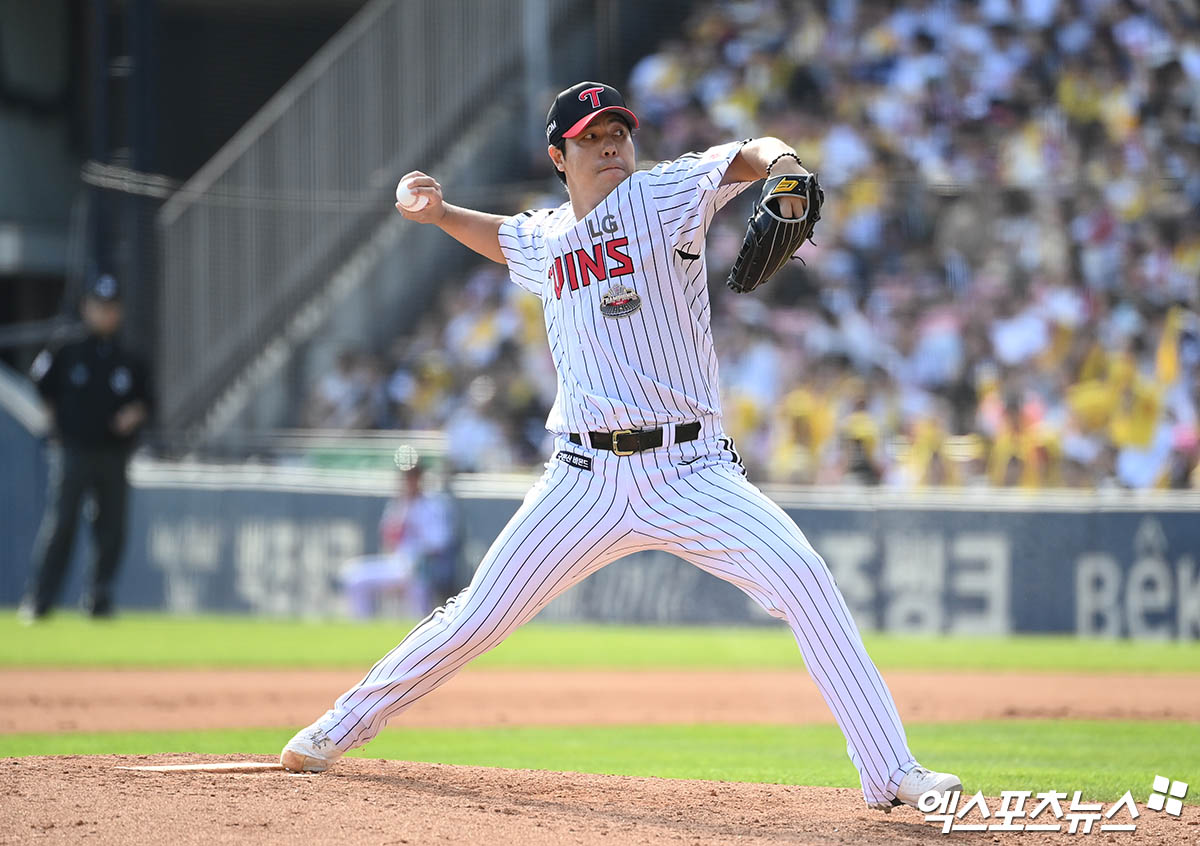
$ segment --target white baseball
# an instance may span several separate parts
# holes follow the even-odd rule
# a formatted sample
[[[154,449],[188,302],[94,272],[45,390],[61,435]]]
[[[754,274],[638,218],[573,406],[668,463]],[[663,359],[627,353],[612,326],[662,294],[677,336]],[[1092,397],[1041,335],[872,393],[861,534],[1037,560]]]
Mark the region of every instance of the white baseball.
[[[420,210],[428,204],[429,198],[422,194],[415,194],[411,189],[409,183],[402,181],[397,185],[396,192],[396,198],[401,207],[410,212],[415,212]]]

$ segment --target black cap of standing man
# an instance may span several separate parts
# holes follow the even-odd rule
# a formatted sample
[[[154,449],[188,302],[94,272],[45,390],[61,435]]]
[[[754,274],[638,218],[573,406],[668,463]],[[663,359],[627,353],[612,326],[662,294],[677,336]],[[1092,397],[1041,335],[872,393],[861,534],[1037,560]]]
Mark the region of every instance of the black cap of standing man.
[[[120,286],[111,274],[102,274],[87,286],[81,305],[81,313],[85,324],[90,334],[105,339],[115,336],[121,325],[123,311]]]
[[[118,302],[121,298],[121,291],[116,279],[110,274],[102,274],[93,281],[86,291],[87,297],[102,302]]]
[[[546,130],[547,142],[551,145],[561,147],[565,138],[572,138],[579,134],[595,116],[603,112],[616,111],[626,119],[632,129],[638,129],[638,118],[625,105],[624,99],[617,89],[599,82],[583,81],[561,92],[557,95],[548,113]]]

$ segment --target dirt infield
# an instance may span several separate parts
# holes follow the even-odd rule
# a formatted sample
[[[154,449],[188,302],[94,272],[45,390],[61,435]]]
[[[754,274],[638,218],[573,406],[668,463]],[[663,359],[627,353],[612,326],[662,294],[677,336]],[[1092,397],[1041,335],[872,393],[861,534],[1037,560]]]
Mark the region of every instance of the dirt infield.
[[[270,759],[161,755],[0,759],[0,843],[190,844],[308,842],[537,844],[887,844],[1004,842],[993,832],[943,834],[907,807],[886,815],[866,810],[858,790],[601,776],[349,759],[322,776],[296,776],[277,770],[243,773],[129,771],[118,766]],[[469,670],[404,715],[403,724],[426,727],[714,722],[830,722],[828,710],[804,672],[549,672]],[[300,726],[322,712],[358,674],[348,672],[0,670],[0,733]],[[893,673],[886,677],[908,722],[1022,717],[1200,719],[1200,677],[1171,675],[1137,677],[1029,674]],[[1170,844],[1200,842],[1200,809],[1189,805],[1181,819],[1144,811],[1134,833],[1094,833],[1096,843]],[[1083,835],[1014,833],[1021,844],[1074,843]]]
[[[829,711],[809,677],[803,671],[619,671],[466,671],[403,715],[403,725],[422,727],[529,725],[705,723],[796,723],[831,722]],[[153,730],[302,726],[324,712],[339,694],[360,677],[358,672],[0,670],[0,733],[33,732]],[[906,722],[937,722],[1007,718],[1200,719],[1200,675],[1118,676],[997,673],[887,673],[887,680]]]
[[[243,774],[134,772],[115,768],[119,765],[195,761],[202,756],[163,755],[151,758],[107,756],[11,759],[0,761],[0,843],[192,844],[359,843],[386,844],[568,844],[618,846],[640,844],[892,844],[1005,842],[992,832],[943,834],[914,810],[900,807],[888,815],[867,810],[856,790],[569,774],[348,759],[321,776],[290,775],[280,771]],[[1200,809],[1187,806],[1182,820],[1144,811],[1134,833],[1095,833],[1082,842],[1172,845],[1195,842],[1200,832]],[[1084,835],[1023,833],[1007,835],[1022,844],[1077,843]],[[1123,811],[1111,822],[1128,822]],[[203,755],[208,762],[227,759]]]

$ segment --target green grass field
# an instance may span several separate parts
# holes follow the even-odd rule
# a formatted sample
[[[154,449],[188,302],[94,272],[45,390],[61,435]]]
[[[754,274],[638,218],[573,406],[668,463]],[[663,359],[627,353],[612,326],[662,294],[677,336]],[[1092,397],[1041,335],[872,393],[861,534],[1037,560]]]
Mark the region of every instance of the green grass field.
[[[307,622],[252,619],[241,617],[174,617],[130,613],[113,622],[95,623],[74,614],[61,614],[33,627],[20,626],[14,614],[0,608],[0,667],[131,667],[284,668],[309,667],[366,669],[402,638],[412,622],[358,624],[338,621]],[[783,624],[749,628],[612,626],[539,624],[535,621],[476,662],[477,666],[495,668],[642,668],[783,669],[803,667],[799,651]],[[898,637],[867,634],[865,640],[873,658],[882,669],[1056,671],[1115,673],[1200,673],[1200,642],[1158,643],[1140,641],[1086,640],[1063,636],[985,637]]]
[[[858,783],[836,726],[670,725],[664,726],[419,730],[393,726],[356,756],[432,762],[648,776],[852,787]],[[68,613],[31,628],[19,627],[12,613],[0,613],[0,667],[238,668],[287,667],[365,668],[404,635],[407,624],[273,621],[229,617],[181,618],[134,614],[101,625]],[[1005,789],[1080,791],[1109,802],[1130,789],[1140,798],[1156,773],[1200,783],[1200,724],[1164,721],[1014,721],[907,725],[911,743],[926,765],[954,770],[970,787],[994,795]],[[532,625],[477,662],[491,668],[801,668],[799,653],[783,626],[742,629]],[[882,669],[1057,671],[1100,673],[1200,673],[1200,645],[1080,640],[1063,637],[980,638],[950,637],[926,638],[868,636],[867,646]],[[71,754],[149,754],[167,752],[275,754],[296,727],[194,732],[0,735],[0,757]],[[1200,791],[1192,791],[1186,801],[1200,805]]]

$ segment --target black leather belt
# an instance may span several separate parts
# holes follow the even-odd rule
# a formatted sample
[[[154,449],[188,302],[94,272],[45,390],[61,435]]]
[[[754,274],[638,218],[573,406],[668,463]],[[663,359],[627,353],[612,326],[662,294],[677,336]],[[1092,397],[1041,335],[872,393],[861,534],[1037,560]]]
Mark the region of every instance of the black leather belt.
[[[657,448],[663,445],[664,435],[662,427],[646,429],[628,429],[609,432],[588,432],[591,448],[610,451],[617,455],[625,456],[649,449]],[[702,425],[698,422],[676,425],[675,430],[675,443],[694,441],[698,438]],[[571,442],[577,445],[583,445],[582,437],[574,432],[567,435]]]

